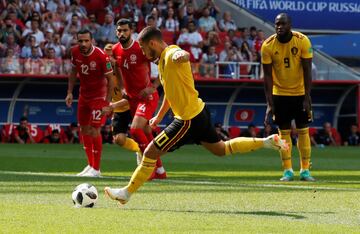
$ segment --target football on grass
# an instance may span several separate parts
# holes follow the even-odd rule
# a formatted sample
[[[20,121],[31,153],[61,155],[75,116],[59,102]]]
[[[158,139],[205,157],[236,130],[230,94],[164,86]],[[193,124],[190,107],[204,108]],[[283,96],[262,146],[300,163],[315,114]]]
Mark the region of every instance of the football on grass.
[[[79,208],[83,207],[90,208],[94,207],[98,199],[98,193],[96,188],[92,185],[88,183],[84,183],[79,185],[77,185],[72,194],[72,199],[75,207]]]

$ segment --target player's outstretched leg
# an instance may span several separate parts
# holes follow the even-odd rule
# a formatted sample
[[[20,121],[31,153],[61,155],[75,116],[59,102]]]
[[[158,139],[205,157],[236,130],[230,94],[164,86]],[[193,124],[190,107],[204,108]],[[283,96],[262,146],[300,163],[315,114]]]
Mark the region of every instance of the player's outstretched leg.
[[[277,150],[288,150],[289,145],[276,134],[274,134],[266,138],[255,138],[243,137],[239,137],[229,140],[225,142],[225,153],[226,155],[238,153],[244,153],[256,150],[262,148],[267,148]]]
[[[310,168],[311,147],[311,145],[309,133],[309,128],[300,128],[302,129],[297,129],[298,135],[298,146],[300,157],[301,170],[300,171],[300,180],[303,181],[309,181],[311,182],[316,180],[310,175],[309,167]]]
[[[154,171],[149,178],[149,180],[158,179],[166,179],[167,177],[167,175],[164,167],[163,166],[162,161],[160,157],[158,157]],[[148,142],[151,142],[153,139],[154,138],[152,134],[152,130],[150,128],[150,130],[145,132],[146,136],[148,140]]]
[[[127,186],[120,188],[115,188],[105,187],[104,191],[111,199],[119,201],[122,205],[129,201],[131,195],[135,192],[147,181],[151,174],[154,170],[158,156],[165,153],[157,149],[155,145],[151,142],[146,149],[141,163],[136,169],[133,174]]]
[[[137,142],[133,139],[128,137],[123,133],[118,133],[114,138],[114,142],[121,147],[133,152],[135,152],[135,153],[137,157],[137,164],[138,166],[141,162],[142,157],[142,153]]]

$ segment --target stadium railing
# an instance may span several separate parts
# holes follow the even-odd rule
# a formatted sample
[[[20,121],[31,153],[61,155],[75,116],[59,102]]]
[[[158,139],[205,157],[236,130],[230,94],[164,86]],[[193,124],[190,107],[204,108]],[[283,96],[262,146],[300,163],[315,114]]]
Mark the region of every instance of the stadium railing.
[[[256,62],[222,62],[218,61],[215,65],[215,75],[218,80],[218,78],[237,79],[252,79],[256,80],[260,79],[260,63]]]

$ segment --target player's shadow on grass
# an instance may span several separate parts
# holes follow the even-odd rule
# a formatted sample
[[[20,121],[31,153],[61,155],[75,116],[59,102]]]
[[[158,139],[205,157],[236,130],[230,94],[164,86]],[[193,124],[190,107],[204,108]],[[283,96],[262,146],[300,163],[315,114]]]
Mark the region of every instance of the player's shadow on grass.
[[[184,213],[189,213],[210,214],[216,214],[237,215],[253,215],[260,216],[285,217],[295,219],[306,219],[307,217],[302,215],[287,213],[272,211],[231,211],[217,210],[207,211],[187,210],[180,210],[160,209],[155,209],[151,208],[147,209],[134,209],[132,208],[127,210],[147,211],[163,212]]]

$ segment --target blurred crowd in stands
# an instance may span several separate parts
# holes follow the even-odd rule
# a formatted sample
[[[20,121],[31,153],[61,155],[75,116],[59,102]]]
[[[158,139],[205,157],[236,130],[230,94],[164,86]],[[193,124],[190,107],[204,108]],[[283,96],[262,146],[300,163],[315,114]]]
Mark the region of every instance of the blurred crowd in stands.
[[[36,143],[53,144],[51,143],[60,144],[70,143],[69,144],[81,143],[82,141],[80,130],[77,123],[75,122],[66,127],[61,126],[57,124],[52,124],[42,127],[30,123],[26,117],[21,117],[18,125],[8,124],[3,125],[1,129],[0,140],[1,143],[12,143],[27,144]],[[356,123],[349,126],[348,133],[342,137],[336,129],[332,127],[329,122],[325,122],[322,129],[310,128],[310,136],[312,145],[316,147],[335,146],[360,146],[360,132]],[[268,125],[262,129],[252,124],[248,125],[247,129],[242,129],[236,126],[231,126],[226,130],[221,123],[215,123],[215,129],[218,134],[219,138],[225,141],[239,136],[246,137],[267,137],[273,134],[277,133],[277,129],[272,125]],[[102,134],[103,144],[113,144],[113,140],[112,127],[109,120],[102,128],[101,133]],[[295,126],[293,126],[291,134],[293,146],[297,144],[297,135]],[[154,131],[154,136],[162,130],[159,128]]]
[[[229,12],[221,12],[212,0],[204,1],[204,5],[198,5],[196,1],[187,0],[52,0],[0,0],[0,59],[1,63],[0,72],[12,74],[33,74],[50,75],[67,74],[71,68],[69,51],[72,46],[76,44],[76,34],[79,29],[86,27],[93,33],[96,45],[102,49],[107,43],[114,43],[118,41],[115,33],[117,20],[123,17],[132,19],[134,30],[134,39],[141,29],[147,25],[156,26],[162,30],[165,41],[169,44],[177,44],[191,53],[191,61],[193,65],[193,71],[203,77],[215,77],[215,62],[260,62],[260,49],[265,37],[264,32],[254,27],[241,28],[237,26]],[[260,73],[260,69],[255,69],[255,65],[243,65],[238,68],[244,76]],[[233,77],[235,65],[222,65],[221,72],[226,77]]]

